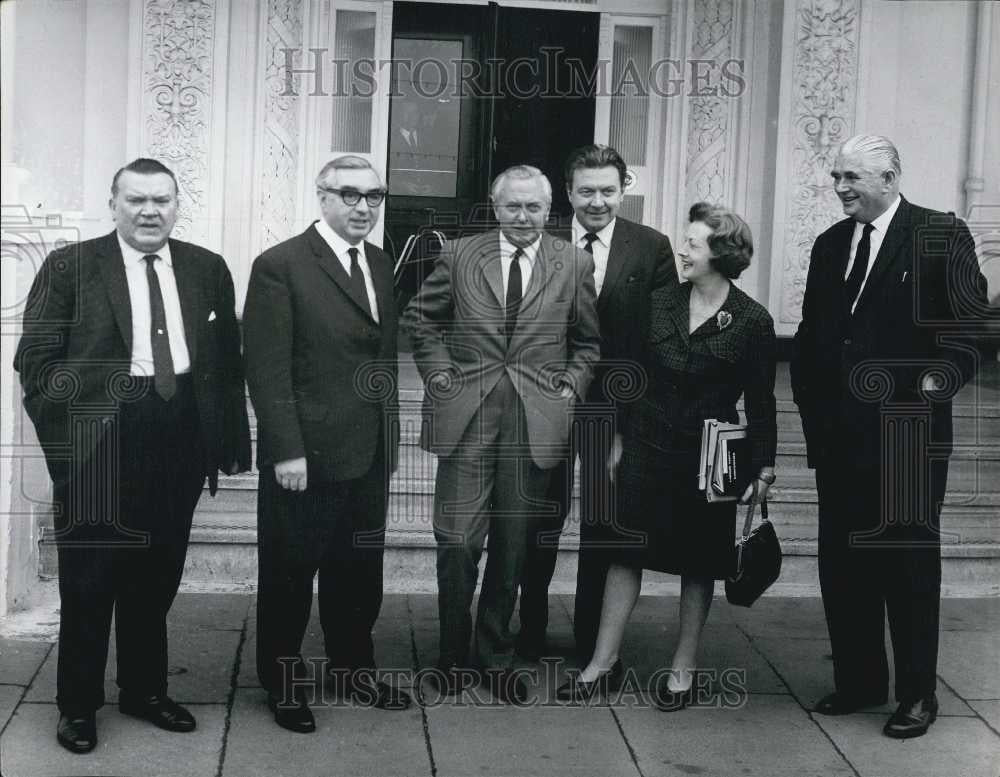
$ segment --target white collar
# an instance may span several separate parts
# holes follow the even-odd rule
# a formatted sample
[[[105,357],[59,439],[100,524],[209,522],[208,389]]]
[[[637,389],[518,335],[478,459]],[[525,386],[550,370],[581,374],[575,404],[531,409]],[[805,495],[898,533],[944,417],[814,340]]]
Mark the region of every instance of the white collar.
[[[134,264],[140,264],[144,261],[144,257],[153,254],[157,255],[164,263],[168,267],[172,267],[172,258],[169,246],[169,242],[165,243],[160,249],[150,252],[141,252],[125,242],[120,233],[116,231],[116,235],[125,265]]]
[[[610,247],[613,234],[617,220],[617,215],[606,226],[596,233],[599,241],[606,247]],[[578,245],[580,240],[590,232],[580,222],[575,212],[572,221],[572,235],[574,245]]]
[[[322,218],[315,222],[316,229],[320,235],[338,257],[346,260],[349,248],[356,248],[359,252],[359,258],[366,258],[364,247],[364,240],[359,241],[356,245],[352,245],[330,227]]]
[[[541,235],[532,243],[527,246],[521,247],[516,246],[507,239],[502,230],[500,230],[500,247],[501,257],[511,257],[520,247],[524,256],[528,260],[529,265],[533,266],[539,248],[541,243]]]
[[[893,202],[881,215],[874,219],[871,223],[874,229],[884,235],[886,232],[901,202],[901,197],[897,194],[896,198]]]

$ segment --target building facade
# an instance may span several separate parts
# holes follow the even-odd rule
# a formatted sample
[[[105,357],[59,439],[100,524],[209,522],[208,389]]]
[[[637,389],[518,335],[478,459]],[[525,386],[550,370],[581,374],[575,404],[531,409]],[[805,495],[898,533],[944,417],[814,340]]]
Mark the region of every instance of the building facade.
[[[11,367],[23,297],[42,258],[61,240],[87,239],[112,229],[107,206],[111,173],[135,156],[156,156],[177,172],[181,215],[174,235],[220,252],[230,264],[241,306],[253,257],[316,219],[314,175],[328,158],[347,152],[363,155],[388,177],[391,197],[373,239],[398,254],[409,235],[423,229],[473,229],[490,177],[509,163],[525,161],[542,167],[561,191],[561,160],[574,144],[607,142],[621,150],[632,172],[623,212],[680,239],[688,206],[699,199],[723,203],[744,215],[754,232],[758,254],[739,284],[772,312],[780,335],[790,336],[797,326],[812,240],[841,215],[828,175],[838,143],[859,131],[889,135],[902,152],[902,193],[918,204],[962,214],[985,236],[1000,223],[1000,144],[988,140],[1000,125],[1000,8],[973,0],[520,0],[417,3],[383,0],[17,0],[2,4],[3,175],[2,500],[0,511],[0,614],[31,604],[38,569],[38,512],[46,502],[48,483]],[[986,237],[980,259],[996,299],[1000,273]]]

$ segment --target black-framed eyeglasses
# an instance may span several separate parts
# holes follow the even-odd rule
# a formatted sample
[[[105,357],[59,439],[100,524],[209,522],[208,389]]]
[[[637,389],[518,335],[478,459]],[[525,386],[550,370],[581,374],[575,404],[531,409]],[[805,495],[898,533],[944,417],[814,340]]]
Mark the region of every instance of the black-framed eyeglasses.
[[[373,208],[378,207],[382,204],[386,196],[386,190],[373,190],[363,193],[353,189],[345,189],[319,186],[319,189],[324,192],[337,194],[347,206],[356,206],[363,196],[368,206]]]

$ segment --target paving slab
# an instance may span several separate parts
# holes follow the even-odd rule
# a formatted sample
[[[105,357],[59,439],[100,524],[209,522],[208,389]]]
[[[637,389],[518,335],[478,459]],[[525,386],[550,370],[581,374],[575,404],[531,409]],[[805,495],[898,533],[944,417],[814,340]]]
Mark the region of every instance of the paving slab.
[[[253,689],[238,689],[232,712],[225,759],[221,774],[225,777],[303,777],[337,775],[431,775],[431,769],[423,732],[422,714],[416,706],[407,711],[393,712],[334,704],[313,706],[317,727],[316,733],[304,735],[286,731],[275,724],[262,691]]]
[[[939,646],[938,675],[966,700],[978,699],[1000,699],[1000,633],[975,631],[949,631],[941,633]]]
[[[177,596],[168,616],[168,628],[176,631],[193,629],[210,630],[241,630],[248,616],[251,602],[245,594],[182,593]]]
[[[46,657],[53,646],[51,642],[17,640],[5,638],[0,638],[0,684],[6,684],[28,686]]]
[[[719,624],[710,622],[704,628],[699,649],[698,666],[720,679],[723,673],[739,673],[746,680],[740,682],[750,693],[787,693],[787,689],[767,663],[751,645],[750,641],[736,625],[723,623]],[[633,668],[644,685],[652,673],[669,668],[677,642],[678,625],[675,618],[666,624],[640,623],[629,623],[620,655],[625,666]]]
[[[737,625],[751,636],[793,639],[801,638],[806,639],[826,638],[828,633],[821,599],[817,597],[805,598],[785,598],[763,597],[750,608],[738,607],[724,602],[712,611],[710,618],[715,615],[715,610],[726,611]]]
[[[991,598],[946,598],[941,601],[940,628],[946,631],[956,630],[961,631],[991,631],[1000,635],[1000,596]]]
[[[968,702],[969,706],[978,713],[993,730],[1000,735],[1000,700],[974,700]]]
[[[635,776],[636,770],[610,709],[606,707],[577,708],[558,706],[515,708],[499,706],[476,707],[451,703],[427,708],[428,730],[438,777],[467,777],[471,775],[517,775],[521,777],[570,775]]]
[[[891,740],[881,733],[886,720],[883,715],[858,714],[839,717],[814,716],[819,724],[862,777],[995,777],[1000,771],[1000,737],[977,718],[959,717],[939,717],[925,736],[907,740]]]
[[[666,714],[652,707],[624,707],[616,710],[625,736],[636,755],[639,768],[644,775],[697,775],[703,777],[857,777],[820,729],[815,726],[792,699],[786,696],[751,695],[744,706],[733,708],[699,707]]]
[[[0,685],[0,732],[7,724],[24,694],[25,688],[17,685]]]
[[[97,713],[98,745],[92,753],[81,755],[71,754],[58,745],[54,735],[59,712],[54,704],[20,704],[0,743],[0,758],[4,775],[11,777],[62,777],[67,775],[139,775],[146,777],[210,777],[216,773],[222,745],[226,709],[223,705],[203,705],[192,710],[197,717],[198,727],[193,733],[180,734],[163,731],[146,722],[126,716],[106,707]]]
[[[800,704],[807,710],[812,710],[818,701],[833,690],[833,667],[828,640],[783,639],[759,638],[754,640],[754,644],[774,667]],[[947,715],[971,716],[975,714],[965,702],[945,686],[939,682],[937,692],[941,713]],[[889,699],[885,705],[866,710],[886,717],[895,710],[896,704],[893,695],[893,669],[892,654],[887,645],[890,668]]]
[[[182,703],[225,703],[230,689],[234,663],[241,632],[231,630],[213,631],[184,629],[171,625],[168,634],[169,655],[168,672],[168,692],[175,701]],[[59,650],[58,644],[50,653],[36,679],[29,689],[26,700],[30,702],[53,702],[56,694],[56,673]],[[105,673],[105,699],[107,703],[117,703],[118,694],[114,626]]]

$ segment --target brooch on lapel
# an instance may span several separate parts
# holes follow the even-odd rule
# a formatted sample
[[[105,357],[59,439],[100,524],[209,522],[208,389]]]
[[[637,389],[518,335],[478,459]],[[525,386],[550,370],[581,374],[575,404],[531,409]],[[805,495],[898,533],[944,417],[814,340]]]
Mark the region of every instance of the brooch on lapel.
[[[727,310],[720,310],[717,314],[716,319],[717,325],[720,331],[724,330],[732,323],[733,317]]]

